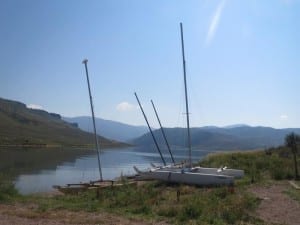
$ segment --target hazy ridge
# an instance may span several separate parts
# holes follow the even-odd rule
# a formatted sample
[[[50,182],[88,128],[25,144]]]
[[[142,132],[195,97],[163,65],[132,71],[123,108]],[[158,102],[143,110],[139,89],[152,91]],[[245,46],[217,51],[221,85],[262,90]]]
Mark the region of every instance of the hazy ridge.
[[[246,126],[242,126],[233,126],[228,128],[210,127],[191,128],[191,139],[192,147],[209,150],[241,150],[262,148],[279,146],[284,144],[284,139],[287,134],[291,132],[295,132],[300,134],[300,128],[276,129],[269,127],[261,127],[263,126],[256,127]],[[187,136],[185,128],[164,128],[169,144],[175,146],[186,146]],[[133,140],[132,144],[141,145],[153,145],[153,140],[150,134],[148,133]],[[159,144],[165,147],[165,142],[161,134],[161,130],[155,130],[154,134]]]
[[[62,120],[60,115],[55,113],[49,113],[43,110],[40,110],[27,108],[25,104],[15,101],[0,98],[0,145],[52,145],[75,146],[87,145],[94,144],[94,138],[92,134],[79,129],[76,124],[68,123]],[[104,147],[114,147],[122,145],[115,141],[109,140],[99,136],[100,144]]]
[[[145,126],[136,126],[123,123],[110,120],[107,120],[99,118],[95,118],[96,126],[97,130],[100,135],[110,139],[118,140],[119,141],[126,142],[138,137],[148,132],[148,128]],[[62,117],[65,121],[73,123],[77,123],[79,128],[85,131],[89,132],[93,132],[92,120],[91,117],[87,116],[81,116],[79,117],[71,117],[73,118],[66,117]]]

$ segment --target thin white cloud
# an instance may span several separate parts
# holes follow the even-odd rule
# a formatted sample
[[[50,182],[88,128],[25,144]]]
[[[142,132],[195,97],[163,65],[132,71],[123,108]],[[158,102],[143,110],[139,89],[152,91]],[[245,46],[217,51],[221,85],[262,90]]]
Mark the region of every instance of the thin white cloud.
[[[42,106],[35,104],[29,104],[28,103],[27,108],[33,109],[37,109],[41,110],[44,108]]]
[[[125,101],[120,103],[116,106],[117,111],[122,111],[122,112],[126,111],[130,111],[137,108],[136,107],[136,106]]]
[[[217,30],[222,13],[223,10],[226,2],[226,0],[221,0],[213,14],[208,31],[206,39],[206,46],[208,46],[214,37],[215,35],[216,30]]]
[[[284,114],[282,115],[280,115],[280,119],[285,121],[288,120],[288,116]]]

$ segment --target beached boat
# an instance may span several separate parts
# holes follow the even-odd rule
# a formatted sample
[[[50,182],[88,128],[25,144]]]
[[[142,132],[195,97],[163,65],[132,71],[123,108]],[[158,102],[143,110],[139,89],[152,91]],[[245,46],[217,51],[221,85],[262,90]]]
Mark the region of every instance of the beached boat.
[[[213,174],[203,173],[197,172],[193,172],[188,168],[183,168],[180,170],[169,170],[157,169],[153,169],[146,171],[142,171],[138,170],[135,166],[135,169],[139,176],[135,179],[146,180],[159,180],[171,183],[179,183],[192,185],[203,186],[216,186],[227,185],[229,186],[234,184],[234,177],[232,176]]]
[[[101,164],[100,159],[100,153],[98,139],[99,139],[97,134],[95,120],[93,104],[91,91],[89,79],[87,63],[89,61],[85,58],[82,63],[84,64],[85,68],[89,96],[90,102],[91,111],[93,124],[94,134],[95,148],[96,146],[97,154],[98,165],[100,180],[98,181],[91,181],[88,183],[81,183],[83,182],[72,184],[68,184],[64,186],[55,185],[52,187],[64,193],[67,193],[78,192],[93,188],[103,188],[108,187],[113,185],[114,181],[107,181],[103,180]]]
[[[125,180],[126,181],[118,180],[107,180],[105,181],[97,181],[86,183],[81,183],[67,184],[64,186],[54,185],[53,188],[54,188],[61,192],[65,194],[77,194],[84,191],[96,189],[96,190],[100,190],[108,188],[117,188],[122,187],[127,185],[130,186],[137,185],[137,181],[131,180],[133,181],[129,181]]]
[[[190,136],[189,115],[188,105],[187,90],[186,77],[185,62],[184,47],[183,34],[182,23],[180,23],[181,35],[182,55],[183,63],[184,81],[185,89],[186,111],[187,120],[188,142],[189,156],[188,165],[182,164],[166,165],[165,161],[163,158],[164,166],[160,167],[153,166],[153,168],[148,170],[142,171],[135,167],[134,168],[138,175],[139,175],[139,179],[155,179],[169,182],[174,183],[183,183],[188,184],[205,186],[218,185],[232,185],[234,182],[234,178],[240,178],[244,176],[244,170],[230,169],[226,167],[216,168],[192,167],[191,150],[191,140]],[[154,136],[151,131],[152,136],[161,156],[162,157],[162,155],[159,149]],[[136,96],[141,109],[144,114],[141,104]],[[146,121],[149,127],[149,125],[147,120],[145,116]],[[153,106],[156,114],[156,112],[154,105]]]
[[[227,168],[226,166],[218,168],[210,168],[197,166],[195,167],[190,168],[190,171],[196,173],[200,173],[211,174],[222,175],[231,176],[235,178],[235,179],[239,179],[243,177],[244,176],[244,172],[243,170]],[[162,167],[157,166],[152,163],[151,166],[154,168],[152,169],[157,169],[167,171],[180,171],[183,167],[184,169],[184,164],[171,165],[167,166],[160,166]]]

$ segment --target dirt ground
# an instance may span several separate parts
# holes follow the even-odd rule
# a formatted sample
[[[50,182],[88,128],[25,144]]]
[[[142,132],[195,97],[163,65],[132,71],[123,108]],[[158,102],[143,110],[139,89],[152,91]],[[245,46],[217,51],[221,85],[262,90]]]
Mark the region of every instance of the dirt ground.
[[[263,220],[267,223],[271,223],[291,225],[300,225],[300,204],[283,192],[292,187],[290,185],[287,181],[277,182],[274,184],[266,186],[258,186],[248,189],[262,201],[256,211],[257,216]]]
[[[0,225],[16,225],[14,224],[23,225],[58,225],[81,224],[90,224],[113,225],[152,225],[156,224],[161,225],[167,225],[167,223],[161,222],[159,223],[154,221],[152,222],[146,222],[141,220],[131,219],[124,218],[113,214],[101,212],[92,213],[82,212],[72,212],[65,210],[45,212],[36,212],[36,206],[32,205],[25,205],[21,204],[11,205],[6,205],[0,204]]]

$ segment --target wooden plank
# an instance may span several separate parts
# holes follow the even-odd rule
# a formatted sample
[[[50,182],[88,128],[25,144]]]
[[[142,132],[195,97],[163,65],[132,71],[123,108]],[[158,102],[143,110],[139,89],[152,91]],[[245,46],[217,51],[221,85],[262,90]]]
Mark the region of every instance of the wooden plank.
[[[291,181],[289,181],[290,185],[295,188],[295,189],[300,190],[300,188],[295,182]]]

